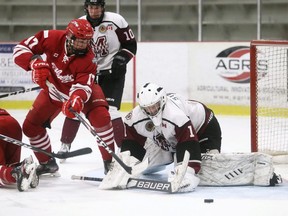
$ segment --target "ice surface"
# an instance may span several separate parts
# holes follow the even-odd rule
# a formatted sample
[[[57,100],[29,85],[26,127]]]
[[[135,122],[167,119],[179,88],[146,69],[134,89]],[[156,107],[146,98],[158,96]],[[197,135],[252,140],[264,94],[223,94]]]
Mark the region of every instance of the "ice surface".
[[[61,177],[41,177],[39,185],[36,189],[31,189],[25,192],[20,192],[13,186],[0,189],[0,215],[19,216],[93,216],[105,215],[118,216],[127,215],[144,216],[153,215],[174,216],[179,215],[188,216],[199,215],[203,216],[210,215],[233,216],[237,215],[270,216],[284,216],[288,215],[288,184],[285,179],[288,179],[288,165],[276,165],[276,172],[281,174],[284,180],[284,184],[274,187],[198,187],[195,192],[183,194],[166,194],[161,192],[147,191],[134,189],[106,191],[98,189],[99,182],[71,180],[73,174],[99,177],[103,176],[103,166],[99,151],[94,138],[87,130],[84,126],[81,126],[72,147],[72,151],[84,147],[91,147],[93,151],[91,154],[68,159],[64,164],[59,164]],[[250,152],[250,125],[248,117],[217,116],[221,125],[223,134],[223,139],[222,152]],[[55,120],[52,125],[52,129],[48,130],[52,143],[53,151],[57,152],[60,147],[60,136],[64,118],[61,113]],[[22,123],[28,110],[8,110],[20,123]],[[23,158],[33,153],[28,148],[23,148],[22,153]],[[215,200],[213,203],[203,203],[206,198]],[[23,141],[28,143],[27,137],[24,137]]]

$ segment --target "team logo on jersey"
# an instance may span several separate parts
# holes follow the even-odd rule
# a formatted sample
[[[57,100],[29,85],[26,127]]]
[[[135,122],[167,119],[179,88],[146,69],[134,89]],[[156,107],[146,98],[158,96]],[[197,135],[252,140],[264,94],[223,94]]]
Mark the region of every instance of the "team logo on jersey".
[[[107,30],[105,25],[100,25],[99,28],[99,32],[101,33],[105,33]]]
[[[52,68],[54,71],[58,79],[61,80],[62,83],[73,82],[74,80],[74,79],[73,75],[68,75],[70,74],[64,75],[62,75],[63,71],[57,67],[55,63],[52,63]]]
[[[152,121],[148,121],[145,126],[145,129],[150,132],[154,130],[155,127]]]

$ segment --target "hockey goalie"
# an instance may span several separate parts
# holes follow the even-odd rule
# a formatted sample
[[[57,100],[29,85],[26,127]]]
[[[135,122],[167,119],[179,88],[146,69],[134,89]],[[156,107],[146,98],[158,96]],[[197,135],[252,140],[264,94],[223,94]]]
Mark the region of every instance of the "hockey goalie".
[[[260,186],[273,186],[282,183],[281,175],[275,175],[273,164],[272,156],[262,153],[226,153],[208,154],[202,154],[201,168],[197,175],[193,176],[195,181],[190,181],[191,186],[189,188],[189,181],[182,178],[185,182],[178,183],[178,185],[188,185],[188,188],[183,187],[178,190],[172,186],[172,192],[187,192],[194,191],[197,186],[247,186],[251,185]],[[173,159],[172,154],[163,150],[156,145],[152,145],[150,140],[150,144],[146,145],[146,154],[142,162],[138,161],[132,156],[130,156],[130,152],[126,151],[118,154],[125,163],[132,165],[133,174],[129,174],[114,160],[113,165],[108,173],[104,178],[100,185],[100,189],[126,188],[129,180],[129,178],[145,177],[145,175],[161,171],[161,175],[163,172],[163,178],[167,177],[166,170],[168,174],[168,181],[171,181],[171,175],[174,171],[173,167],[171,171],[169,165],[173,163]],[[186,166],[177,170],[184,173],[178,173],[179,176],[185,176],[187,171],[187,164],[184,158],[184,162],[180,166]]]
[[[134,108],[124,119],[126,135],[122,143],[121,149],[118,155],[121,160],[127,165],[132,167],[132,174],[127,173],[118,162],[113,161],[109,170],[100,185],[100,189],[127,188],[128,184],[130,178],[136,178],[144,174],[148,174],[166,169],[167,165],[173,164],[172,170],[168,170],[168,175],[167,179],[171,186],[172,193],[181,192],[190,192],[195,190],[198,185],[217,186],[248,185],[267,186],[274,185],[281,182],[281,177],[275,174],[271,156],[259,153],[235,154],[224,154],[220,153],[221,140],[221,131],[217,120],[212,111],[202,104],[195,101],[188,100],[184,100],[175,94],[166,94],[163,88],[155,84],[147,83],[141,89],[138,94],[139,105]],[[204,129],[206,137],[203,137],[201,133]]]

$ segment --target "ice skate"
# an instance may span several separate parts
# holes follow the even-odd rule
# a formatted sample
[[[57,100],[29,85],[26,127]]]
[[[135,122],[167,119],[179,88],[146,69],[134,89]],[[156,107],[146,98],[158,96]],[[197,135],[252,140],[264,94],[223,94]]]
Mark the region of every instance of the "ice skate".
[[[20,165],[14,168],[11,173],[14,178],[16,179],[17,187],[17,188],[20,192],[28,190],[29,186],[32,188],[36,188],[38,186],[39,182],[39,178],[36,173],[36,163],[33,162],[33,160],[32,156],[30,156],[22,161]]]
[[[59,167],[56,162],[55,158],[53,158],[49,159],[47,162],[43,163],[40,163],[40,166],[39,164],[36,170],[37,175],[50,174],[53,176],[54,175],[58,175],[57,172],[59,169]]]
[[[68,152],[70,152],[71,144],[62,143],[61,146],[60,151],[59,149],[58,154],[62,154]],[[64,163],[66,160],[67,159],[62,159],[61,158],[60,163]]]

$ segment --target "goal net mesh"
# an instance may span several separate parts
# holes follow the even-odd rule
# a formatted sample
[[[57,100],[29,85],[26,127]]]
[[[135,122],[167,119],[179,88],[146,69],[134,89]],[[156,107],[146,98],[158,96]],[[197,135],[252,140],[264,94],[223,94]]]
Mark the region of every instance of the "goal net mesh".
[[[255,151],[264,152],[273,155],[284,154],[288,154],[288,97],[287,93],[288,81],[287,71],[288,51],[288,42],[284,43],[271,42],[266,44],[265,43],[255,44],[252,41],[251,46],[251,54],[250,58],[251,62],[251,126],[251,143],[252,147]]]

